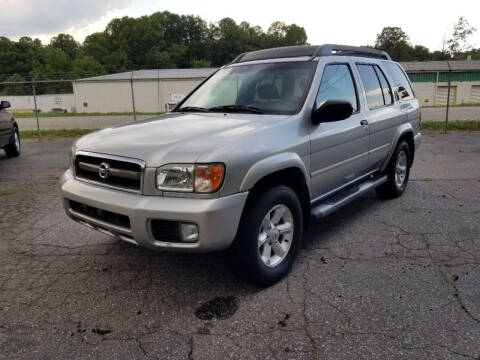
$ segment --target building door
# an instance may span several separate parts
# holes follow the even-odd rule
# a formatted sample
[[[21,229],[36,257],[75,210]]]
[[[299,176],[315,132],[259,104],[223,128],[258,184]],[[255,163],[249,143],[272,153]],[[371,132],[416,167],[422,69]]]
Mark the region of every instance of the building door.
[[[448,86],[438,86],[437,89],[436,97],[435,101],[435,105],[447,105],[448,90]],[[450,99],[449,104],[452,105],[456,103],[456,97],[457,87],[455,86],[451,86],[450,89]]]
[[[471,90],[471,98],[470,102],[473,103],[480,103],[480,85],[472,85]]]

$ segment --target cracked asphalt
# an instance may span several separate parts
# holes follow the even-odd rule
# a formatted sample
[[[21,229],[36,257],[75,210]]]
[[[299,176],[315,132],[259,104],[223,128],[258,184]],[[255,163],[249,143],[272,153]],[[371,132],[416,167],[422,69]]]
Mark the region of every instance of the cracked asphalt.
[[[480,359],[480,133],[452,133],[427,135],[416,157],[408,189],[400,199],[385,201],[372,192],[324,220],[312,223],[292,273],[281,282],[269,288],[254,287],[235,278],[230,272],[221,253],[201,255],[151,252],[114,239],[73,222],[64,215],[58,191],[58,178],[67,165],[71,138],[40,142],[25,141],[21,158],[7,159],[0,153],[0,359],[99,359],[418,359]]]

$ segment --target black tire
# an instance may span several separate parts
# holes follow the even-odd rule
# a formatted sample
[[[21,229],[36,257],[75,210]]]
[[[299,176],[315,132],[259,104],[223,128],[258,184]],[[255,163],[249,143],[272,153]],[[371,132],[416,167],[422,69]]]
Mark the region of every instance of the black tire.
[[[11,136],[9,144],[4,148],[7,157],[16,157],[20,155],[21,150],[21,146],[19,132],[17,127],[14,127],[14,131]],[[17,146],[16,139],[18,139],[18,144]]]
[[[397,146],[393,155],[384,173],[388,176],[388,181],[376,188],[377,193],[381,196],[385,198],[395,198],[401,196],[405,190],[407,186],[409,178],[411,163],[411,156],[410,149],[408,145],[405,141],[401,141]],[[400,181],[397,177],[397,164],[399,164],[399,158],[402,157],[402,152],[405,156],[406,162],[405,169],[405,173],[402,181],[400,185]]]
[[[261,285],[272,285],[284,277],[290,270],[299,251],[303,232],[303,217],[302,208],[298,196],[291,188],[281,185],[274,185],[251,195],[244,210],[235,241],[229,251],[230,264],[235,272],[241,277],[250,282]],[[278,264],[271,263],[268,267],[259,253],[264,249],[258,245],[260,233],[269,234],[266,241],[268,247],[271,241],[274,245],[289,246],[282,260],[278,260],[281,256],[276,255],[274,246],[271,247],[272,258],[277,257]],[[289,221],[284,220],[290,216],[293,223],[293,232],[279,235],[277,230],[264,231],[264,218],[273,211],[271,219],[275,219],[275,210],[285,211],[278,225],[288,227]],[[269,240],[271,235],[274,240]],[[289,214],[284,207],[288,208]]]

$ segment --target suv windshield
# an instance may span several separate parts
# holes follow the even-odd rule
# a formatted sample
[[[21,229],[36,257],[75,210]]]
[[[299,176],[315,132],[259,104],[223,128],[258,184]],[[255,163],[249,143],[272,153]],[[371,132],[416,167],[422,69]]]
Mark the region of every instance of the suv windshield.
[[[243,112],[262,114],[294,114],[302,104],[316,64],[310,61],[301,62],[284,62],[234,66],[221,69],[192,94],[176,111],[194,111]]]

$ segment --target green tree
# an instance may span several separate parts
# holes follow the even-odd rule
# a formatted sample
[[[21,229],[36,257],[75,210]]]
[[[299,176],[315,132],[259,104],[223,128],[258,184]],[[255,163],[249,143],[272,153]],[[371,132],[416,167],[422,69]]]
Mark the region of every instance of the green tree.
[[[377,35],[375,44],[375,48],[386,51],[390,55],[393,60],[400,61],[409,61],[414,60],[413,49],[409,42],[409,38],[407,34],[399,27],[384,27],[381,33]]]
[[[123,51],[114,51],[105,55],[104,55],[102,59],[102,63],[105,69],[108,73],[121,72],[128,71],[132,69],[132,62],[128,58],[127,54]]]
[[[212,66],[211,61],[206,59],[195,59],[193,60],[192,60],[191,64],[190,64],[192,68],[208,68]]]
[[[84,57],[74,59],[72,62],[72,74],[73,78],[86,77],[100,75],[105,73],[105,69],[102,64],[101,64],[91,56],[82,56]]]
[[[29,85],[25,84],[6,84],[2,92],[3,95],[26,95],[31,94],[31,91]],[[6,82],[21,82],[26,80],[21,76],[22,75],[16,73],[12,75],[5,79]]]
[[[69,58],[73,60],[77,56],[80,45],[71,35],[67,34],[63,34],[61,33],[51,39],[50,44],[52,47],[60,50],[64,52]]]

